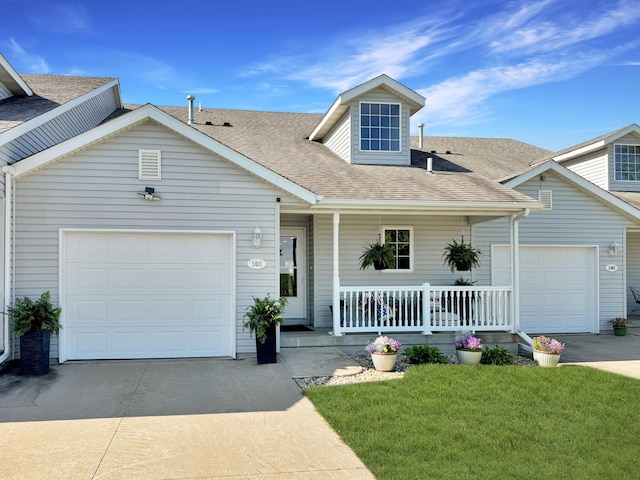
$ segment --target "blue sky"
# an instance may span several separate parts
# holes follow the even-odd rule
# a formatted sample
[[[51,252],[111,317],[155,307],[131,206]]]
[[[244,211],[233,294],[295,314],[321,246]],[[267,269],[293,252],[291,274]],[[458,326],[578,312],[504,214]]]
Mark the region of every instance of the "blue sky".
[[[77,2],[0,0],[0,50],[18,72],[119,77],[124,102],[163,105],[186,105],[186,94],[194,94],[203,107],[325,113],[338,94],[383,72],[427,97],[427,106],[413,117],[412,128],[424,121],[426,135],[489,137],[509,137],[555,151],[640,121],[640,0],[587,1],[575,0],[461,1],[457,0],[405,1],[358,0],[290,1],[141,1]]]

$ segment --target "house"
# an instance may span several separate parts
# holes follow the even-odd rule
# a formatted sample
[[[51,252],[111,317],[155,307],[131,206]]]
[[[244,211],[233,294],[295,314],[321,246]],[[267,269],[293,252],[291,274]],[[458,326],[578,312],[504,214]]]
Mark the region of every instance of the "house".
[[[62,308],[62,331],[52,342],[52,355],[62,361],[80,359],[228,356],[256,351],[252,337],[242,327],[243,315],[255,296],[287,296],[286,321],[329,329],[338,336],[350,333],[454,331],[461,328],[516,332],[526,339],[528,332],[545,331],[547,318],[530,319],[527,251],[514,246],[548,244],[549,223],[558,222],[565,190],[583,198],[581,205],[617,216],[602,235],[578,243],[595,251],[583,252],[596,281],[610,244],[623,240],[609,229],[623,230],[640,224],[634,209],[555,162],[531,163],[552,153],[513,140],[410,138],[410,117],[424,106],[425,98],[384,74],[339,95],[324,115],[193,108],[193,96],[184,107],[122,106],[117,98],[106,116],[93,126],[16,161],[6,161],[5,228],[5,298],[49,291]],[[461,237],[481,249],[481,267],[472,273],[450,272],[441,261],[445,244]],[[363,246],[380,240],[393,244],[395,264],[385,271],[358,268]],[[616,300],[603,311],[599,301],[582,331],[598,330],[605,315],[623,312],[624,302]],[[549,195],[532,190],[542,176],[553,182],[553,190],[554,208],[549,212]],[[615,281],[586,293],[599,298],[616,286]],[[476,281],[474,286],[453,286],[458,276]],[[17,345],[9,348],[17,356]]]

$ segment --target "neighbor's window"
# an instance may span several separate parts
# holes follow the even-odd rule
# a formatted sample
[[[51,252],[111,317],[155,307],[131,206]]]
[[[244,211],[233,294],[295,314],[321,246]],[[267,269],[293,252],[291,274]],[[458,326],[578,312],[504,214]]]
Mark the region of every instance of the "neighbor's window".
[[[640,181],[640,145],[630,145],[616,144],[614,147],[614,157],[615,180],[626,181]]]
[[[387,151],[400,152],[400,104],[372,103],[360,103],[360,149],[364,151]]]
[[[384,240],[386,244],[392,245],[395,256],[395,265],[390,268],[393,270],[412,270],[412,228],[408,227],[384,227]]]

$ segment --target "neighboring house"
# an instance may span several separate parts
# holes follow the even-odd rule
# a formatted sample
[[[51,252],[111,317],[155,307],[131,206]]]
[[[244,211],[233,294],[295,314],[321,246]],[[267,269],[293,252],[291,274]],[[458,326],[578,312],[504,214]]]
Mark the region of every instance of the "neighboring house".
[[[19,75],[4,57],[0,53],[0,167],[11,165],[96,126],[121,106],[119,86],[118,80],[114,78],[106,78],[36,75]],[[8,303],[10,286],[5,280],[12,266],[11,261],[5,261],[10,252],[5,246],[6,238],[12,235],[11,230],[4,227],[12,211],[7,215],[8,202],[3,202],[2,219],[3,233],[0,237],[0,241],[5,254],[2,261],[4,274],[0,276],[0,296],[3,306]],[[0,364],[6,359],[8,352],[7,348],[9,339],[7,322],[3,322],[3,327],[0,331]],[[10,190],[5,189],[5,176],[0,179],[0,189],[3,199]],[[27,286],[24,290],[30,294],[37,293]],[[5,174],[10,175],[11,169]]]
[[[563,330],[558,324],[529,318],[528,244],[549,244],[549,223],[561,231],[570,226],[560,212],[579,204],[608,217],[607,231],[593,237],[588,229],[578,244],[588,269],[602,264],[609,245],[622,237],[604,235],[612,228],[640,225],[633,209],[551,161],[531,168],[529,164],[551,152],[507,139],[453,139],[426,137],[422,150],[409,135],[410,116],[422,108],[426,99],[384,74],[340,95],[324,115],[212,109],[193,111],[193,101],[183,107],[130,106],[116,109],[107,121],[14,163],[6,170],[12,191],[7,200],[9,243],[7,251],[10,296],[37,295],[47,289],[62,308],[63,329],[52,341],[52,355],[62,361],[74,359],[228,356],[255,351],[254,341],[242,326],[243,315],[255,296],[288,296],[287,321],[331,329],[335,335],[353,332],[439,332],[463,328],[527,333]],[[450,272],[441,262],[444,245],[462,236],[482,250],[481,267],[472,273]],[[381,239],[394,245],[395,267],[384,271],[358,269],[363,246]],[[603,310],[601,299],[580,331],[597,331],[605,315],[622,314],[625,303],[616,299]],[[553,184],[553,211],[543,212],[551,198],[532,189],[543,177]],[[608,280],[586,292],[600,298],[618,285]],[[452,286],[459,276],[477,281],[475,286]],[[521,293],[515,269],[523,270]],[[538,217],[543,220],[536,239],[534,230]],[[576,247],[569,236],[558,243]],[[527,248],[513,248],[524,236]]]

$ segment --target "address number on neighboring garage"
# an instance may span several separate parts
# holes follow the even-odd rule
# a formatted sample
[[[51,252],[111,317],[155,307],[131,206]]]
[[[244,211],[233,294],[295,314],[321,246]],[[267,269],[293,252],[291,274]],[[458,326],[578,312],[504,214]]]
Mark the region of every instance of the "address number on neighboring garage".
[[[257,270],[265,268],[267,264],[265,260],[261,259],[251,259],[247,262],[247,266],[251,269]]]

